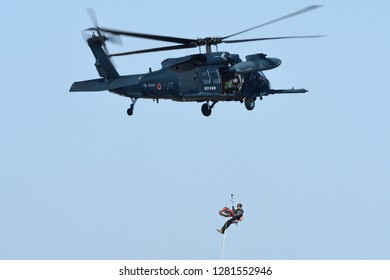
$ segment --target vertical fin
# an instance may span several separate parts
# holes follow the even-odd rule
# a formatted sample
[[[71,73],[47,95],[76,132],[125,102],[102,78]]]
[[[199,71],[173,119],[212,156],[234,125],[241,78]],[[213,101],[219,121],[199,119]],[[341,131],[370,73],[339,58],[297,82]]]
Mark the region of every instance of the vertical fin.
[[[111,79],[119,77],[119,75],[109,58],[105,51],[102,48],[106,40],[106,36],[97,36],[93,35],[92,37],[87,40],[87,42],[93,54],[96,59],[95,66],[100,77],[107,79]]]

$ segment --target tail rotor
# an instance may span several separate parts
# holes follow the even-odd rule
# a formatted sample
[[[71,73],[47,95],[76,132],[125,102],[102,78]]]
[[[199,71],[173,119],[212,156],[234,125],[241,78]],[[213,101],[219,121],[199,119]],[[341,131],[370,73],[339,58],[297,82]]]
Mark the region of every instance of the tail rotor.
[[[90,35],[84,32],[91,31],[95,31],[100,38],[102,38],[103,42],[102,45],[104,50],[108,55],[109,53],[107,47],[105,43],[107,41],[117,45],[123,45],[120,35],[114,34],[107,36],[104,34],[99,26],[96,13],[94,9],[90,8],[86,10],[88,14],[94,27],[89,28],[84,30],[83,34],[83,38],[86,40],[90,39]]]

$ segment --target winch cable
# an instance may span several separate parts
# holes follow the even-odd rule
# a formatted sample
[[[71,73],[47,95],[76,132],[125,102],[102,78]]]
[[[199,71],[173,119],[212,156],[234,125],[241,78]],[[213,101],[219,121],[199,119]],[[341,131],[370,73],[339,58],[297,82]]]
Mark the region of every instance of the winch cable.
[[[226,237],[227,233],[226,232],[228,231],[224,231],[223,243],[222,245],[221,260],[223,260],[224,252]],[[232,205],[232,209],[234,206],[233,194],[231,194],[231,198],[226,204],[225,206],[226,208],[229,203],[233,204]],[[231,217],[226,217],[225,224],[230,218]]]
[[[223,260],[224,253],[225,243],[227,233],[225,232],[224,232],[223,236],[224,234],[222,248],[221,256],[221,260]],[[227,217],[225,221],[226,221],[230,218]]]

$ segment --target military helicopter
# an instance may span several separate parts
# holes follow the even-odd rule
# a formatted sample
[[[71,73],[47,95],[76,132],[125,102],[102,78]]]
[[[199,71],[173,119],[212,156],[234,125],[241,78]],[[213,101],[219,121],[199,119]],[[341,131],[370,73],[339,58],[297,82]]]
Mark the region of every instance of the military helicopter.
[[[124,31],[114,29],[99,27],[97,21],[96,15],[93,10],[88,10],[95,27],[84,30],[92,33],[87,42],[96,60],[95,65],[97,72],[101,78],[76,82],[70,87],[70,92],[101,91],[107,91],[130,98],[132,102],[127,112],[129,116],[133,115],[137,99],[150,99],[158,102],[160,99],[184,102],[202,102],[201,110],[204,116],[210,116],[216,103],[223,101],[238,101],[244,104],[247,110],[254,110],[256,98],[262,100],[264,96],[276,94],[307,93],[307,89],[272,89],[269,81],[262,72],[278,67],[281,63],[281,59],[269,57],[262,53],[247,55],[246,61],[242,61],[238,55],[219,51],[213,52],[210,47],[221,44],[240,43],[269,40],[307,38],[321,37],[323,35],[305,36],[290,36],[231,40],[230,38],[244,33],[321,7],[317,5],[313,5],[292,13],[245,30],[223,37],[209,37],[193,39],[156,35]],[[111,57],[172,50],[186,49],[188,48],[199,48],[199,53],[177,58],[169,58],[162,61],[162,69],[155,71],[150,70],[146,73],[131,75],[119,75],[111,61]],[[126,36],[175,43],[175,45],[113,54],[109,54],[106,47],[106,41],[117,42],[117,36]],[[206,52],[201,54],[201,46],[205,46]]]

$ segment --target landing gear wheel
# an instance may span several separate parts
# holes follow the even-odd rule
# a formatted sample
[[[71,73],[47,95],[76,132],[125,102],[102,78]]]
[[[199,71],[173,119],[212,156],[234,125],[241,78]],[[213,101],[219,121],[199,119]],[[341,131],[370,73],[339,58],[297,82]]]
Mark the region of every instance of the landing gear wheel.
[[[208,103],[204,103],[201,108],[201,110],[203,114],[203,115],[207,117],[211,115],[212,110],[209,104]]]
[[[127,111],[127,114],[130,116],[132,116],[134,112],[134,107],[137,100],[137,98],[131,98],[132,102],[132,103]]]
[[[127,114],[130,116],[132,116],[134,111],[134,106],[133,103],[127,111]]]
[[[247,98],[246,100],[245,98],[245,106],[247,110],[253,110],[255,106],[255,100],[251,98]]]

